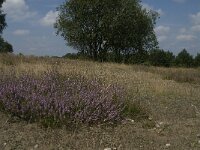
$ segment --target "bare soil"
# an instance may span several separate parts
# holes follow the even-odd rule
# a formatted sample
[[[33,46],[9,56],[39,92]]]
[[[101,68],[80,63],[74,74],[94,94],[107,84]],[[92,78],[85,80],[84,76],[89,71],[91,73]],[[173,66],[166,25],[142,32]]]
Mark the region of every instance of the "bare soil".
[[[174,150],[196,150],[200,149],[200,119],[198,116],[193,118],[189,117],[181,120],[177,118],[177,120],[173,119],[168,122],[167,123],[165,119],[163,122],[159,121],[155,121],[150,118],[149,119],[137,122],[130,121],[126,121],[122,124],[115,127],[103,127],[98,126],[94,127],[83,127],[76,130],[70,130],[65,128],[53,129],[46,129],[35,123],[28,123],[18,119],[2,113],[0,113],[0,149],[5,150],[31,150],[35,149],[42,150],[77,150],[81,149],[86,150],[103,150],[107,148],[122,150],[161,150],[165,149]]]

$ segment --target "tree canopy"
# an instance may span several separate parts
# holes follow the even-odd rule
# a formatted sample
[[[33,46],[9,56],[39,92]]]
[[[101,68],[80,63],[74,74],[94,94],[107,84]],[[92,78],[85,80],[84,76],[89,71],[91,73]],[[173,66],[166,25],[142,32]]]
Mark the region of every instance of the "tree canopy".
[[[125,62],[129,60],[133,54],[142,55],[147,51],[152,49],[156,47],[158,43],[154,32],[154,28],[158,14],[152,11],[148,11],[141,6],[140,0],[67,0],[58,7],[59,15],[56,22],[55,27],[57,31],[57,34],[59,34],[66,40],[68,45],[73,47],[81,53],[94,60],[105,61],[112,55],[113,60],[116,62]]]
[[[175,59],[175,57],[173,53],[168,51],[165,51],[161,49],[156,49],[151,51],[150,50],[149,58],[150,64],[156,66],[163,66],[168,67],[172,66],[173,63]]]
[[[5,19],[5,14],[3,12],[1,8],[2,8],[2,5],[5,0],[0,0],[0,34],[1,34],[3,30],[4,30],[7,25]]]
[[[189,67],[193,66],[194,61],[193,60],[193,56],[189,54],[187,50],[185,49],[184,49],[177,55],[176,59],[176,63],[178,66]]]
[[[13,52],[13,48],[11,44],[6,41],[4,41],[4,40],[1,36],[0,38],[0,53],[12,53]]]
[[[199,66],[200,68],[200,53],[198,53],[194,60],[195,66]]]
[[[0,0],[0,53],[2,53],[13,52],[13,48],[11,44],[6,41],[4,41],[4,39],[2,37],[2,33],[3,31],[6,27],[7,26],[5,18],[6,15],[4,14],[1,8],[2,8],[2,5],[5,0]]]

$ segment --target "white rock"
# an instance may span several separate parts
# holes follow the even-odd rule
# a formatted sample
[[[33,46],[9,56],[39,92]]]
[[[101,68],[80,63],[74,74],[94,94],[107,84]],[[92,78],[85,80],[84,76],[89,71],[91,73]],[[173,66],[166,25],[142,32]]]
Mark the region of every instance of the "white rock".
[[[104,148],[104,150],[113,150],[110,148]]]
[[[150,117],[147,119],[151,120],[154,118]]]
[[[172,145],[168,143],[167,145],[166,143],[166,147],[170,147]]]
[[[131,119],[128,118],[127,121],[130,121],[132,123],[136,122],[135,121]]]
[[[165,123],[163,122],[159,122],[160,125],[163,125]]]
[[[8,144],[6,143],[2,144],[5,146]]]
[[[37,143],[34,147],[34,149],[37,149],[39,146]]]
[[[160,128],[160,125],[158,124],[154,125],[157,127],[155,128]]]

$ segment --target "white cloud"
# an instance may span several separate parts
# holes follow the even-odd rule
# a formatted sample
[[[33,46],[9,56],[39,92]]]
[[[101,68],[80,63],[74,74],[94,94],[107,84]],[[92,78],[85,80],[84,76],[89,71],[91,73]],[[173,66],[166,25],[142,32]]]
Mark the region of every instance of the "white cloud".
[[[161,26],[163,25],[159,26],[154,29],[157,35],[161,35],[169,33],[170,29],[170,27],[166,26]]]
[[[185,0],[173,0],[173,1],[179,3],[183,3],[187,1]]]
[[[167,40],[168,36],[167,36],[170,31],[170,27],[166,26],[159,25],[161,26],[156,27],[154,30],[157,36],[157,38],[159,42],[163,42],[163,41]]]
[[[182,35],[178,35],[176,38],[177,40],[182,41],[191,41],[195,39],[196,37],[194,35],[188,34],[180,34]]]
[[[28,30],[23,29],[19,29],[17,30],[16,30],[12,33],[15,35],[21,35],[19,36],[26,35],[27,35],[31,32]]]
[[[155,10],[158,12],[160,16],[163,16],[165,14],[163,10],[161,9],[157,9],[159,10]]]
[[[163,35],[164,36],[159,36],[157,37],[159,42],[165,41],[167,38],[167,36]]]
[[[143,9],[152,10],[152,8],[149,4],[145,3],[142,3],[142,5]]]
[[[200,32],[200,25],[195,25],[191,27],[191,30],[195,32]]]
[[[148,11],[153,10],[159,13],[161,17],[163,14],[164,16],[164,12],[161,8],[156,10],[153,6],[150,6],[150,5],[146,3],[142,3],[143,10],[144,9],[146,9]]]
[[[40,21],[41,25],[46,26],[52,26],[56,21],[56,19],[58,15],[58,11],[49,11]]]
[[[27,5],[25,0],[6,0],[5,4],[4,2],[3,5],[3,9],[8,16],[9,17],[15,21],[21,20],[25,19],[30,18],[36,15],[36,12],[34,12],[30,11],[29,6]]]
[[[193,14],[190,16],[194,24],[196,24],[200,25],[200,12],[196,13],[198,14]]]
[[[187,29],[185,28],[181,28],[180,31],[180,33],[186,33],[187,31]]]

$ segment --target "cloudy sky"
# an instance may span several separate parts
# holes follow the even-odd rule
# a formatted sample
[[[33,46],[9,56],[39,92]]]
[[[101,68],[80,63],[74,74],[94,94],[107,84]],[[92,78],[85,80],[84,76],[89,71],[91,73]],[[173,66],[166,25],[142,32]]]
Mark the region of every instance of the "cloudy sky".
[[[7,16],[6,16],[8,27],[4,30],[3,37],[9,42],[13,45],[15,53],[22,53],[28,55],[51,55],[61,56],[69,52],[75,52],[72,48],[66,46],[64,40],[60,37],[55,35],[55,30],[53,27],[53,23],[55,22],[57,14],[56,7],[63,3],[65,0],[7,0],[3,5],[3,9]],[[161,49],[173,51],[176,54],[184,48],[186,48],[190,53],[194,55],[198,52],[200,53],[200,0],[143,0],[142,3],[144,8],[156,10],[160,13],[160,18],[157,22],[155,30],[159,41],[159,45]]]

